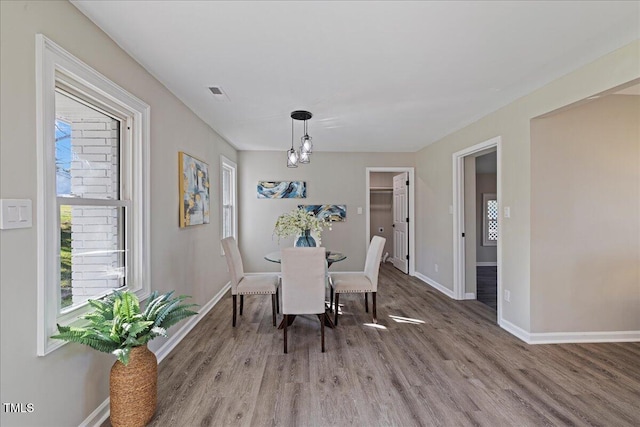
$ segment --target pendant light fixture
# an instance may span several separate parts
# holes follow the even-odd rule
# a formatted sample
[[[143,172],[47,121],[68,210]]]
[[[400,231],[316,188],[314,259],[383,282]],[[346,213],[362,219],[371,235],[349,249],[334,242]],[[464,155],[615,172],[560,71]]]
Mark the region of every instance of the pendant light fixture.
[[[311,154],[313,146],[312,142],[312,138],[308,135],[307,127],[307,123],[305,119],[304,124],[304,135],[301,139],[300,154],[304,153]]]
[[[312,152],[312,139],[308,134],[306,121],[310,119],[312,115],[310,112],[302,110],[296,110],[291,113],[292,123],[292,143],[291,147],[287,152],[287,167],[293,168],[297,167],[299,163],[305,164],[310,162],[310,156]],[[299,120],[304,121],[304,135],[301,139],[300,151],[295,150],[294,145],[294,120]]]

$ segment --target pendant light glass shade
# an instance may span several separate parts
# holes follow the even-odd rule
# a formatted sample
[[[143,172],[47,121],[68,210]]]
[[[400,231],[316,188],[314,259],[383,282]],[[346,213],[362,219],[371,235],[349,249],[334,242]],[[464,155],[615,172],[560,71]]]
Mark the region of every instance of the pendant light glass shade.
[[[298,153],[294,148],[293,144],[294,138],[293,134],[294,130],[294,126],[293,117],[292,115],[292,134],[291,147],[287,152],[287,167],[292,168],[296,168],[298,165],[299,157]]]
[[[297,152],[292,147],[287,153],[287,167],[292,168],[294,168],[298,166],[299,157]]]
[[[305,152],[301,149],[299,157],[299,163],[303,164],[307,164],[310,163],[310,153]]]
[[[302,153],[311,154],[312,152],[313,145],[312,143],[312,139],[309,135],[305,134],[301,139],[301,143],[300,152]]]

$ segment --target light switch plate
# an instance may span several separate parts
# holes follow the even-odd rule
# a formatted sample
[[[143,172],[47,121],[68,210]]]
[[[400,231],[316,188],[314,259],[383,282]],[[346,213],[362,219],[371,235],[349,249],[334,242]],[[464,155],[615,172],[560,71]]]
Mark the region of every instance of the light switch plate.
[[[29,199],[0,199],[0,229],[5,229],[28,228],[32,227],[32,201]]]

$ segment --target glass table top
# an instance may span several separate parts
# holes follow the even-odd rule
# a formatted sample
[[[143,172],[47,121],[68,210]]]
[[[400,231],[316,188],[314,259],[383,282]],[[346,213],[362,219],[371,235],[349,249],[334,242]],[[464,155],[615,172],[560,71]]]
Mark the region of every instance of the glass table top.
[[[347,258],[344,254],[340,252],[332,251],[327,250],[327,260],[329,264],[341,261]],[[264,258],[269,261],[277,263],[281,263],[281,251],[275,251],[267,254]]]

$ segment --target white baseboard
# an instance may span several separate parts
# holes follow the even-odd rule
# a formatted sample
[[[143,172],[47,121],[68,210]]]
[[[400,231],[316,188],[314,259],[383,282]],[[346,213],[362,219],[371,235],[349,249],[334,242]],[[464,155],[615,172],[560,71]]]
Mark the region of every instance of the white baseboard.
[[[222,298],[231,286],[230,281],[208,302],[198,311],[198,315],[190,317],[176,333],[172,334],[170,338],[155,352],[159,364],[162,361],[208,313]],[[110,400],[109,396],[105,401],[96,408],[80,425],[80,427],[99,427],[108,419],[110,412]]]
[[[523,341],[528,344],[548,344],[595,343],[618,342],[640,342],[640,331],[614,331],[592,332],[560,332],[538,333],[530,333],[515,325],[503,319],[497,323],[504,329]]]
[[[476,266],[478,267],[489,266],[497,266],[497,262],[476,262]]]
[[[529,344],[549,344],[572,343],[595,343],[618,342],[640,342],[640,331],[604,331],[602,332],[576,332],[544,333],[530,333]]]
[[[528,344],[530,344],[530,333],[508,321],[504,319],[498,319],[498,325],[511,334]]]
[[[109,416],[110,410],[110,399],[109,397],[101,404],[78,426],[81,427],[90,427],[88,426],[98,427],[102,425],[106,421]]]
[[[465,293],[464,298],[466,300],[476,300],[476,294],[474,293]]]
[[[449,297],[449,298],[454,299],[453,291],[440,284],[436,281],[418,272],[415,272],[415,276],[427,284]]]

